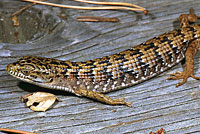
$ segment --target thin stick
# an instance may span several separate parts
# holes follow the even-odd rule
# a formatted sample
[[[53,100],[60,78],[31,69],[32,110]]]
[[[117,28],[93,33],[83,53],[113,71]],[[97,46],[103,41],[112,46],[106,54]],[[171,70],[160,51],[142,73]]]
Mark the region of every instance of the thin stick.
[[[113,18],[108,18],[97,16],[78,16],[77,19],[78,21],[87,22],[118,22],[119,20],[119,19],[115,17]]]
[[[10,16],[13,16],[21,14],[21,12],[22,12],[28,8],[36,4],[37,3],[33,3],[31,4],[30,4],[26,6],[15,12]]]
[[[123,2],[102,2],[96,1],[82,0],[73,0],[76,1],[90,4],[103,5],[111,5],[120,6],[124,6],[135,7],[139,9],[143,9],[142,10],[146,16],[148,14],[148,10],[144,8],[134,4]]]
[[[122,9],[124,10],[139,11],[144,11],[144,9],[138,8],[140,9],[136,8],[125,7],[115,6],[106,6],[96,7],[92,7],[76,6],[67,5],[57,4],[47,2],[43,2],[34,0],[22,0],[24,1],[31,2],[39,4],[47,5],[52,6],[65,8],[78,9],[93,10],[113,10],[120,9],[118,10]]]
[[[32,6],[36,5],[38,3],[34,3],[30,4],[26,6],[15,12],[10,16],[15,16],[20,14],[25,10],[28,8],[30,8]],[[40,0],[43,1],[45,0]]]
[[[145,10],[147,9],[144,8],[130,3],[122,2],[99,2],[95,1],[83,0],[73,0],[76,1],[85,3],[94,4],[107,5],[114,5],[123,6],[127,6],[139,8]]]
[[[113,5],[122,6],[126,6],[135,7],[139,9],[143,9],[142,10],[146,16],[148,14],[148,10],[144,8],[134,4],[123,2],[99,2],[95,1],[83,0],[73,0],[76,1],[86,3],[92,4],[107,5]]]
[[[37,134],[35,133],[24,131],[19,130],[9,129],[0,128],[0,131],[7,132],[9,132],[19,134]]]

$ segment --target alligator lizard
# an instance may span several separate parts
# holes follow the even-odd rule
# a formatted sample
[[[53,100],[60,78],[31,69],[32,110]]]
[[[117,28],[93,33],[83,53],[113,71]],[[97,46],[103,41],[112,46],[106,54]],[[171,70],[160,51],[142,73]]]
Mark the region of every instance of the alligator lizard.
[[[125,99],[112,99],[102,94],[112,91],[131,86],[139,83],[151,78],[167,70],[173,66],[179,63],[184,59],[186,59],[186,66],[183,72],[177,72],[171,75],[168,79],[184,79],[176,85],[179,86],[185,83],[188,77],[192,76],[195,80],[200,78],[194,76],[194,68],[193,57],[200,46],[200,25],[196,24],[192,25],[188,24],[191,22],[196,22],[200,16],[195,15],[192,8],[189,14],[184,14],[179,16],[180,24],[180,29],[169,32],[149,40],[139,45],[116,54],[82,62],[75,62],[65,61],[49,58],[29,56],[25,56],[21,58],[14,63],[8,65],[6,69],[9,74],[23,81],[47,88],[67,91],[75,94],[79,96],[85,96],[112,105],[124,104],[131,107],[131,103],[123,100]]]

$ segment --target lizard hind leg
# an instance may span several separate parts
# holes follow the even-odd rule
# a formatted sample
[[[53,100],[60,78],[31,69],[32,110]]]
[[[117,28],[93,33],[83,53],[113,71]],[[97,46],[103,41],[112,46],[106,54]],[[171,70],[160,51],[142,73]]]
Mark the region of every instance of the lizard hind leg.
[[[176,85],[176,87],[177,87],[185,83],[189,77],[191,77],[195,79],[200,79],[200,77],[198,77],[194,76],[194,58],[193,58],[198,49],[199,47],[200,49],[200,39],[194,39],[189,45],[186,51],[185,56],[186,61],[185,63],[185,67],[183,72],[180,72],[172,73],[168,79],[178,80],[179,79],[184,79],[181,82]],[[181,28],[185,27],[189,27],[191,25],[188,23],[192,22],[196,22],[199,18],[200,20],[200,16],[195,15],[194,12],[193,8],[191,8],[189,14],[183,14],[179,16],[180,26]]]
[[[197,40],[192,41],[186,51],[185,56],[186,59],[184,71],[182,72],[180,72],[172,73],[168,79],[173,80],[184,79],[181,82],[176,85],[176,87],[177,87],[184,84],[190,76],[191,77],[195,79],[198,79],[199,81],[200,77],[198,77],[194,76],[194,58],[193,58],[198,49],[199,47],[200,49],[200,39],[195,39]]]

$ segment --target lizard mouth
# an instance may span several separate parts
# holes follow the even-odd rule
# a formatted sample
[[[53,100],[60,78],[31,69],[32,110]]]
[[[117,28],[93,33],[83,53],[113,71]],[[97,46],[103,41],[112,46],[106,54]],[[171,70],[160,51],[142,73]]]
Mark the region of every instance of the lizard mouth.
[[[46,81],[39,78],[34,78],[30,76],[27,76],[22,73],[14,71],[10,68],[9,69],[9,64],[6,69],[8,73],[14,77],[23,81],[26,82],[39,86],[46,88],[55,89],[66,90],[70,92],[74,92],[73,91],[63,86],[53,85],[49,84],[51,80]]]
[[[9,70],[7,70],[8,73],[14,77],[15,77],[23,81],[29,81],[30,80],[28,76],[26,76],[23,74],[15,71]]]
[[[19,79],[23,81],[31,83],[31,78],[30,77],[25,75],[26,74],[20,73],[22,72],[15,71],[16,69],[14,65],[12,64],[8,64],[6,68],[6,70],[8,73],[9,74],[14,77]]]

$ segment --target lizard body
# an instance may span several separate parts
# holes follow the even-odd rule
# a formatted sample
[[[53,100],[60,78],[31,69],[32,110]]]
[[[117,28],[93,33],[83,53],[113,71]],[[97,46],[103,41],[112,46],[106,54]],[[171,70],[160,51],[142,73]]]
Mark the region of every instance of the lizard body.
[[[192,9],[189,14],[184,14],[179,17],[180,23],[180,29],[172,31],[151,39],[139,45],[116,54],[82,62],[63,61],[49,58],[28,56],[24,56],[14,63],[8,65],[7,68],[8,73],[17,78],[23,81],[47,88],[67,91],[75,94],[79,96],[84,96],[95,99],[108,104],[123,104],[131,106],[129,102],[125,102],[124,99],[112,99],[102,94],[137,84],[153,77],[169,69],[173,66],[181,62],[186,57],[186,67],[183,73],[172,74],[168,79],[185,79],[176,86],[179,86],[186,82],[187,78],[191,76],[196,79],[200,79],[194,76],[193,65],[193,57],[200,45],[200,25],[190,25],[189,22],[196,22],[199,17],[194,14]]]

